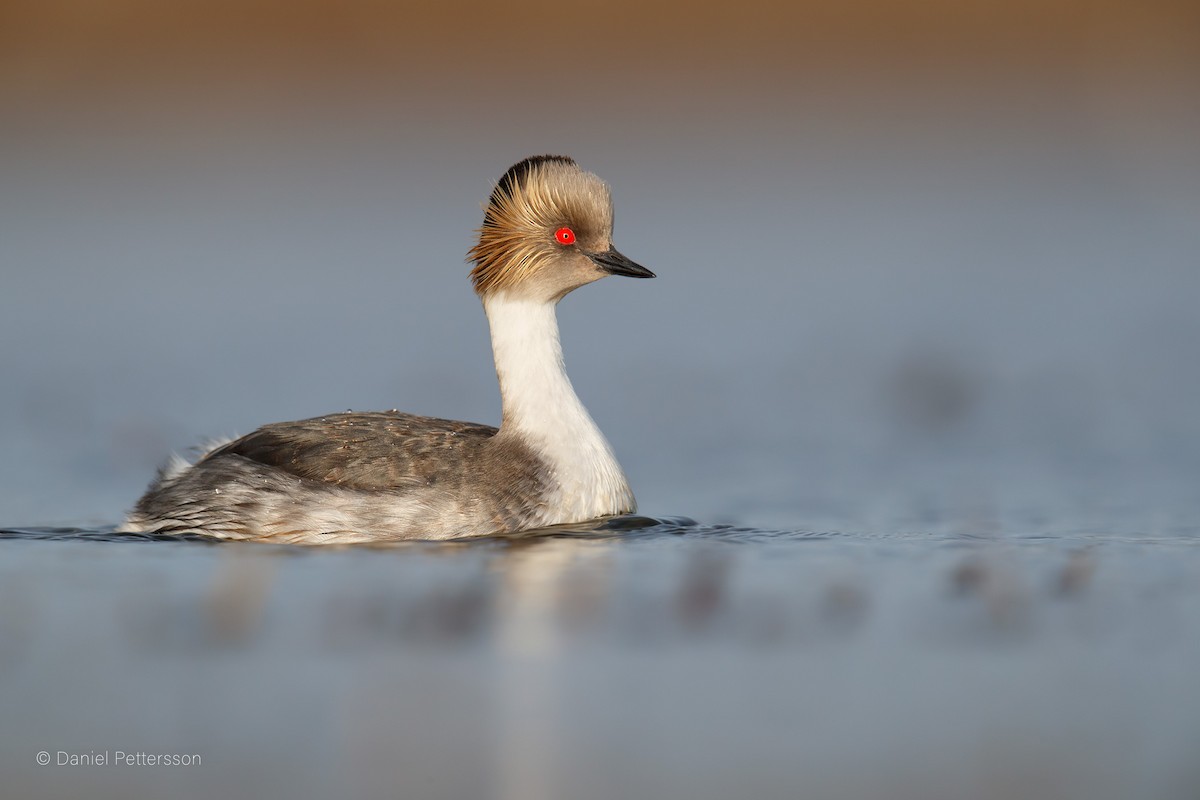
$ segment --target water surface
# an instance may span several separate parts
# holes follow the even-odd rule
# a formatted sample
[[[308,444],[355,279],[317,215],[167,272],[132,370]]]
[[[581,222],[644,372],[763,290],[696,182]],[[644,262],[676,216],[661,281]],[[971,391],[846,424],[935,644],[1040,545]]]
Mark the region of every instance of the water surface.
[[[396,786],[429,788],[434,796],[554,797],[953,796],[1192,797],[1200,787],[1194,755],[1200,738],[1200,695],[1193,689],[1200,653],[1200,538],[1195,530],[1148,536],[1088,533],[999,537],[975,532],[879,535],[751,529],[674,519],[626,518],[606,525],[463,542],[324,547],[215,543],[189,536],[163,538],[98,529],[13,528],[0,533],[0,706],[7,790],[22,798],[60,795],[201,797],[249,784],[300,797],[393,793]],[[194,767],[38,766],[35,753],[117,750],[199,754],[203,764]]]

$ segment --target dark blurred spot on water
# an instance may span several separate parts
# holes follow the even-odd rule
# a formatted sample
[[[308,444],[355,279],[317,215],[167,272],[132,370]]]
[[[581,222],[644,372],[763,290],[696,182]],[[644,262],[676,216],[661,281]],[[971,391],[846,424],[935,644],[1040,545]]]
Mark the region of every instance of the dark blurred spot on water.
[[[931,351],[923,351],[903,358],[891,374],[884,388],[884,395],[897,422],[918,433],[932,435],[948,433],[965,424],[977,405],[983,391],[982,378],[961,359]]]

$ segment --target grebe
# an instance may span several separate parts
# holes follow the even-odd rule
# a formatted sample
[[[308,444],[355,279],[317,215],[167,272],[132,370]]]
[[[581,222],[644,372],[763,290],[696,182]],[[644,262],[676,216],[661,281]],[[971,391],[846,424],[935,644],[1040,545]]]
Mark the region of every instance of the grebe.
[[[175,457],[164,467],[126,520],[123,530],[161,533],[194,532],[221,538],[310,543],[459,538],[523,530],[634,512],[636,501],[613,451],[577,396],[564,370],[555,306],[570,291],[611,274],[650,279],[655,275],[612,247],[612,204],[608,186],[564,156],[535,156],[517,163],[502,176],[490,196],[477,242],[470,252],[471,278],[487,315],[502,400],[501,428],[395,412],[341,413],[299,421],[269,424],[244,437],[208,448],[194,464]]]

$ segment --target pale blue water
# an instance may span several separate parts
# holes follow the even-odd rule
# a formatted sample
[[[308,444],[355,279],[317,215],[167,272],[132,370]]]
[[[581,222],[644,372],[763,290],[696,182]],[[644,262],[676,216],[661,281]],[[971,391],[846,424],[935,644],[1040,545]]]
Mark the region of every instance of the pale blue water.
[[[597,529],[465,542],[334,548],[216,544],[180,537],[165,542],[103,530],[21,529],[0,532],[0,706],[6,789],[13,796],[210,796],[248,785],[292,796],[389,795],[400,785],[447,797],[788,796],[927,798],[960,796],[1193,797],[1200,786],[1195,757],[1200,734],[1200,694],[1194,690],[1200,643],[1200,531],[1046,533],[1030,526],[1021,536],[977,532],[876,534],[763,530],[641,518]],[[199,755],[200,766],[38,766],[37,752],[81,754],[117,751]]]
[[[1190,798],[1200,796],[1200,317],[1200,186],[1189,158],[1157,140],[1085,135],[1070,104],[1049,104],[1032,120],[986,104],[896,125],[870,109],[827,125],[773,114],[723,128],[662,123],[627,140],[571,128],[558,135],[403,139],[407,118],[370,117],[301,141],[285,124],[264,139],[87,134],[87,148],[34,137],[5,140],[0,208],[0,527],[0,794],[16,797],[392,796],[541,798],[964,797]],[[457,543],[321,549],[151,539],[113,531],[168,452],[272,422],[346,409],[392,408],[495,424],[499,409],[484,321],[461,263],[490,181],[511,162],[536,150],[567,150],[614,185],[619,249],[659,273],[657,281],[604,281],[564,300],[560,314],[571,379],[627,470],[646,518],[614,527]],[[35,755],[117,751],[199,754],[200,767],[39,766]]]

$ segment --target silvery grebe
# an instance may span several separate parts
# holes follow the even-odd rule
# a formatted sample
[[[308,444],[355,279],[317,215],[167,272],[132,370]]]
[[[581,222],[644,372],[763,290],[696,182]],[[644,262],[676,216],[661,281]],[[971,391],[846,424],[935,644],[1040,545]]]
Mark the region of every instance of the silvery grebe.
[[[478,240],[470,252],[471,277],[489,321],[494,358],[502,397],[501,428],[395,412],[341,413],[299,421],[270,424],[236,440],[210,447],[194,464],[175,457],[161,471],[124,523],[123,530],[160,533],[194,532],[221,538],[309,543],[458,538],[524,530],[633,512],[636,501],[613,451],[574,392],[564,368],[556,316],[556,303],[572,290],[611,274],[650,279],[654,274],[612,248],[612,204],[608,186],[565,156],[535,156],[517,163],[503,175],[489,198]]]

